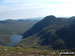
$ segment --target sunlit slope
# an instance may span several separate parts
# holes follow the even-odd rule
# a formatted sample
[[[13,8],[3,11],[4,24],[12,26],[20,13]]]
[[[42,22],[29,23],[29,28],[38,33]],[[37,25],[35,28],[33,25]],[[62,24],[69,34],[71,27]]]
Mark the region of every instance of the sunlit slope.
[[[8,45],[8,42],[11,40],[9,39],[12,34],[17,34],[15,33],[20,34],[22,34],[30,28],[37,22],[40,20],[6,20],[4,21],[0,21],[0,45]]]

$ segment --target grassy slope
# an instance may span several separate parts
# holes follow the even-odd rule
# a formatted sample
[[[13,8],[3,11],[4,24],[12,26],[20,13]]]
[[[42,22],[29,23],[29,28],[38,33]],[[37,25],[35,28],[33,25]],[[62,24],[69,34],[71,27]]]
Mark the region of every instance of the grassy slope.
[[[60,51],[65,52],[72,52],[70,51],[74,52],[73,51],[75,52],[74,50],[51,50],[39,49],[31,48],[27,48],[15,47],[6,47],[0,46],[0,56],[58,56]]]
[[[35,56],[46,55],[58,55],[56,53],[59,51],[54,51],[50,50],[52,51],[48,50],[42,50],[38,49],[26,48],[13,47],[0,47],[0,56],[27,56],[31,55]]]
[[[16,33],[21,34],[22,34],[27,30],[33,26],[36,22],[39,22],[36,20],[30,20],[18,21],[12,20],[14,21],[6,21],[2,22],[4,23],[0,22],[0,45],[6,45],[9,44],[7,43],[11,41],[9,39],[11,35]]]

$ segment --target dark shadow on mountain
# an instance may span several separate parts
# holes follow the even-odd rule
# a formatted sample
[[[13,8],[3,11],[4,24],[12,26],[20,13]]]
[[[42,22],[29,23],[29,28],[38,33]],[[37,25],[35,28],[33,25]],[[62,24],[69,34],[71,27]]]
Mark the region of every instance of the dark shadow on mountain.
[[[24,37],[22,38],[25,38],[37,33],[43,29],[44,28],[48,26],[54,21],[56,17],[52,15],[53,16],[48,16],[46,17],[42,20],[33,26],[33,27],[23,34]]]
[[[75,49],[75,44],[74,46],[75,40],[75,24],[72,24],[72,25],[66,28],[61,29],[56,32],[57,37],[61,38],[65,43],[66,47],[70,49]]]

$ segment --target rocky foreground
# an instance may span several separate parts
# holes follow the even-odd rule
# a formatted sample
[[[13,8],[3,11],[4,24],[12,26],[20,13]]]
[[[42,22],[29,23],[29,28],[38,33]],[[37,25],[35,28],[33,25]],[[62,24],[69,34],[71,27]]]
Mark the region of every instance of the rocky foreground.
[[[16,47],[18,48],[14,47],[0,47],[0,56],[58,56],[58,51],[56,51],[56,52],[52,50],[53,51],[47,50],[43,50],[30,48],[24,48]]]

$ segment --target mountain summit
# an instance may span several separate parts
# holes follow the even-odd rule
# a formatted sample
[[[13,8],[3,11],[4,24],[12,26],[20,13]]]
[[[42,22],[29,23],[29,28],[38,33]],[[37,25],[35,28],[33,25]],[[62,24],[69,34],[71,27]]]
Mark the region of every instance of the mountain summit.
[[[52,16],[48,16],[46,17],[42,20],[36,24],[30,29],[28,31],[24,33],[24,37],[23,38],[29,37],[30,36],[40,31],[44,28],[50,25],[51,23],[52,25],[52,22],[57,18],[55,16],[51,15]]]
[[[34,25],[33,27],[23,34],[24,41],[20,43],[20,45],[24,45],[24,47],[30,47],[41,48],[45,48],[60,49],[75,49],[75,45],[73,44],[75,41],[74,42],[75,38],[75,25],[74,21],[75,23],[75,18],[73,17],[67,18],[69,19],[65,18],[56,18],[55,16],[51,15],[52,16],[48,16],[46,17],[42,20]],[[69,20],[72,18],[73,18],[73,20]]]

